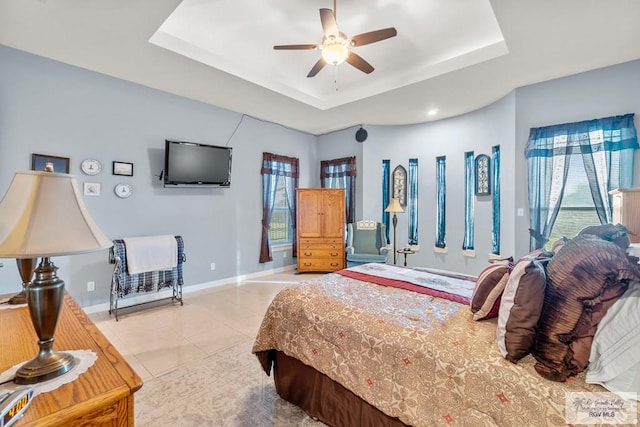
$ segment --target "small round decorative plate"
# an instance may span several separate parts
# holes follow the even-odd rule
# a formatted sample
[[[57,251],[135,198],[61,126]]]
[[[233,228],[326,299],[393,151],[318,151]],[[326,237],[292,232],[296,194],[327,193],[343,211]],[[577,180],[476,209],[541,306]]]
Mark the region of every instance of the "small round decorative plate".
[[[88,175],[97,175],[101,170],[102,166],[100,162],[96,160],[92,159],[85,159],[81,164],[81,168],[82,172]]]
[[[114,190],[116,195],[121,198],[127,198],[132,195],[133,190],[132,186],[129,184],[124,183],[120,183],[115,186]]]

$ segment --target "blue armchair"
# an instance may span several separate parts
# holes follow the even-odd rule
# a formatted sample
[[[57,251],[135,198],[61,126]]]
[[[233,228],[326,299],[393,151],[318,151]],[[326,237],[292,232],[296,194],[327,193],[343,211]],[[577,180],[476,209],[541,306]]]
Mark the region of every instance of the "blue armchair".
[[[346,253],[347,267],[352,267],[358,265],[375,262],[380,263],[386,263],[389,250],[386,246],[385,235],[385,225],[379,222],[368,220],[365,220],[347,224],[347,240]]]

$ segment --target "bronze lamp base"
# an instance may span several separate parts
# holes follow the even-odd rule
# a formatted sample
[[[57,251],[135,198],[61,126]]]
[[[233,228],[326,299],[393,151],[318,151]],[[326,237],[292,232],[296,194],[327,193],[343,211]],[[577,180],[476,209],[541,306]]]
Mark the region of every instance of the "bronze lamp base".
[[[71,370],[75,365],[75,359],[70,353],[55,352],[50,348],[49,351],[43,350],[41,344],[41,349],[39,353],[35,358],[21,366],[16,373],[14,383],[22,385],[35,384],[55,378]],[[53,347],[52,346],[53,339],[51,339],[49,347]]]
[[[30,282],[33,275],[34,270],[37,264],[37,258],[29,258],[21,259],[17,258],[16,260],[19,272],[22,280],[22,284],[23,288],[21,292],[13,296],[9,299],[8,304],[14,304],[14,305],[27,303],[27,299],[26,288]]]
[[[57,277],[57,267],[51,262],[49,257],[43,257],[35,272],[36,277],[27,287],[27,301],[31,319],[38,338],[39,352],[35,358],[21,366],[16,373],[14,384],[33,384],[49,380],[64,374],[75,366],[75,358],[67,353],[57,353],[53,351],[54,334],[64,297],[64,282]]]

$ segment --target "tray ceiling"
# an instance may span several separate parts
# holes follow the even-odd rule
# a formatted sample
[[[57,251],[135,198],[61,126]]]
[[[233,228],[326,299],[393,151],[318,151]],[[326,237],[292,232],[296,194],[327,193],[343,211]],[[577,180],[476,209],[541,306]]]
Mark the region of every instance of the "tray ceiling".
[[[22,50],[314,134],[320,134],[362,124],[406,124],[436,120],[468,112],[494,102],[517,87],[640,58],[640,3],[636,0],[545,0],[531,1],[497,0],[337,0],[338,29],[349,36],[391,26],[397,28],[398,36],[354,49],[376,69],[367,75],[347,64],[326,67],[314,78],[305,77],[320,55],[318,51],[275,51],[272,45],[283,44],[320,43],[323,34],[318,9],[333,8],[333,0],[82,0],[3,0],[0,4],[0,44]]]

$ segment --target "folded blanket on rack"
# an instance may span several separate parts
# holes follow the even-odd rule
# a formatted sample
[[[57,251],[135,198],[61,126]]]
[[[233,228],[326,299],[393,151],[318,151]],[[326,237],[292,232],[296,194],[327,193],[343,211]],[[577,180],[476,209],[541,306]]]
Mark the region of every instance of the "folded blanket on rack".
[[[177,266],[177,256],[178,252],[176,238],[172,235],[158,235],[160,236],[137,237],[123,238],[126,250],[127,270],[129,274],[136,274],[145,272],[171,269]]]

